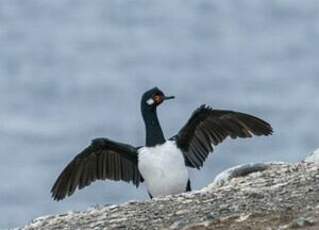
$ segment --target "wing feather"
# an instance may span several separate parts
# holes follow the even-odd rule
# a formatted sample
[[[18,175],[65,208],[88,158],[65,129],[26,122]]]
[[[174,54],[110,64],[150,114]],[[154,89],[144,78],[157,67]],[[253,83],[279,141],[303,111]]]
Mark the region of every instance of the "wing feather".
[[[175,140],[178,146],[183,152],[185,160],[187,166],[196,168],[200,168],[203,164],[209,153],[213,151],[213,145],[217,145],[222,142],[228,137],[235,139],[239,137],[242,138],[248,138],[254,135],[259,136],[263,135],[267,136],[272,134],[273,132],[271,125],[264,120],[248,114],[238,112],[223,110],[215,110],[205,105],[203,105],[194,111],[191,117],[186,124],[173,139]]]
[[[137,149],[131,146],[115,142],[105,138],[100,138],[92,141],[91,145],[89,146],[76,156],[65,168],[57,179],[52,188],[51,191],[53,199],[58,200],[64,199],[64,198],[73,194],[77,188],[81,189],[89,185],[96,180],[103,180],[108,179],[117,181],[121,180],[127,182],[132,182],[137,188],[143,180],[137,166]]]

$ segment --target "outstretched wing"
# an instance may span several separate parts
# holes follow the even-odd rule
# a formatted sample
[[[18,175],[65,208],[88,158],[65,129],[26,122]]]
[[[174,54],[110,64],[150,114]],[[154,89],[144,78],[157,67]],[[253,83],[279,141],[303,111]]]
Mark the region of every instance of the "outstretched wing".
[[[252,137],[252,134],[259,136],[262,135],[271,135],[273,132],[271,125],[259,118],[246,114],[238,112],[221,110],[215,110],[205,105],[203,105],[194,111],[191,117],[186,124],[173,139],[175,140],[177,145],[183,152],[185,160],[187,166],[199,169],[203,164],[209,153],[213,151],[212,144],[217,145],[229,136],[234,139],[238,137],[245,138]]]
[[[54,200],[61,200],[68,196],[72,195],[76,189],[76,188],[81,189],[87,186],[96,180],[103,180],[108,179],[116,181],[121,180],[127,182],[132,182],[137,188],[143,180],[139,172],[137,164],[138,159],[137,156],[137,149],[131,146],[116,142],[103,138],[99,138],[92,141],[91,145],[89,146],[76,156],[66,167],[62,172],[51,189],[52,196]]]

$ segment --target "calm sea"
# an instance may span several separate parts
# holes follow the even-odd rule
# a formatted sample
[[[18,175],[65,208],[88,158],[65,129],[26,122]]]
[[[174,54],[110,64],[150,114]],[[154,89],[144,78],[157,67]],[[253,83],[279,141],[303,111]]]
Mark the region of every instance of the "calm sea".
[[[170,95],[175,95],[177,100],[168,102],[159,109],[159,116],[167,137],[174,135],[185,122],[196,107],[205,102],[215,108],[233,109],[262,117],[273,125],[275,133],[272,137],[246,140],[229,140],[216,148],[201,171],[191,171],[193,189],[199,189],[209,183],[219,171],[235,165],[250,162],[281,161],[296,162],[319,146],[319,99],[318,95],[319,83],[319,6],[316,0],[301,1],[295,0],[247,0],[235,1],[199,0],[195,1],[175,0],[169,1],[131,0],[127,1],[111,0],[29,0],[0,0],[0,216],[0,228],[20,226],[38,216],[65,212],[69,210],[83,210],[97,204],[113,204],[133,199],[138,200],[148,199],[145,188],[136,189],[131,184],[110,182],[98,182],[61,202],[53,202],[50,197],[50,188],[63,167],[94,138],[102,136],[136,145],[144,145],[144,127],[139,110],[140,96],[147,89],[157,86]]]

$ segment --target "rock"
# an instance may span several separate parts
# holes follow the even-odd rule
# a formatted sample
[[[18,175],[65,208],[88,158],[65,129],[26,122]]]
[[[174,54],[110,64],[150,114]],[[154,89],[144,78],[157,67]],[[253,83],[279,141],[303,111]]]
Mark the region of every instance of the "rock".
[[[100,207],[81,212],[71,212],[61,215],[42,217],[19,229],[28,230],[44,229],[48,230],[59,229],[181,229],[189,230],[200,229],[287,229],[295,228],[308,229],[319,229],[319,165],[305,162],[294,164],[267,164],[267,167],[254,173],[242,174],[247,176],[234,177],[223,184],[212,184],[202,190],[140,202],[129,202],[121,205]]]
[[[272,165],[281,164],[285,164],[282,162],[270,162],[268,163],[252,163],[241,165],[236,166],[225,170],[217,175],[214,180],[212,184],[210,186],[222,186],[233,178],[246,176],[247,175],[251,173],[260,172],[264,171],[265,170]],[[209,191],[209,187],[208,186],[208,189]]]
[[[319,148],[317,149],[313,152],[308,155],[304,160],[306,162],[308,162],[319,163]]]

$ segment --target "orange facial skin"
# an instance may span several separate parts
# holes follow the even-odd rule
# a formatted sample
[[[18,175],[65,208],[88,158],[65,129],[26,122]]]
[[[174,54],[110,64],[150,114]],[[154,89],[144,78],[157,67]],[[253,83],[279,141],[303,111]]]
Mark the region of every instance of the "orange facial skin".
[[[153,98],[153,99],[157,105],[161,104],[163,101],[163,97],[159,95],[155,95]]]

